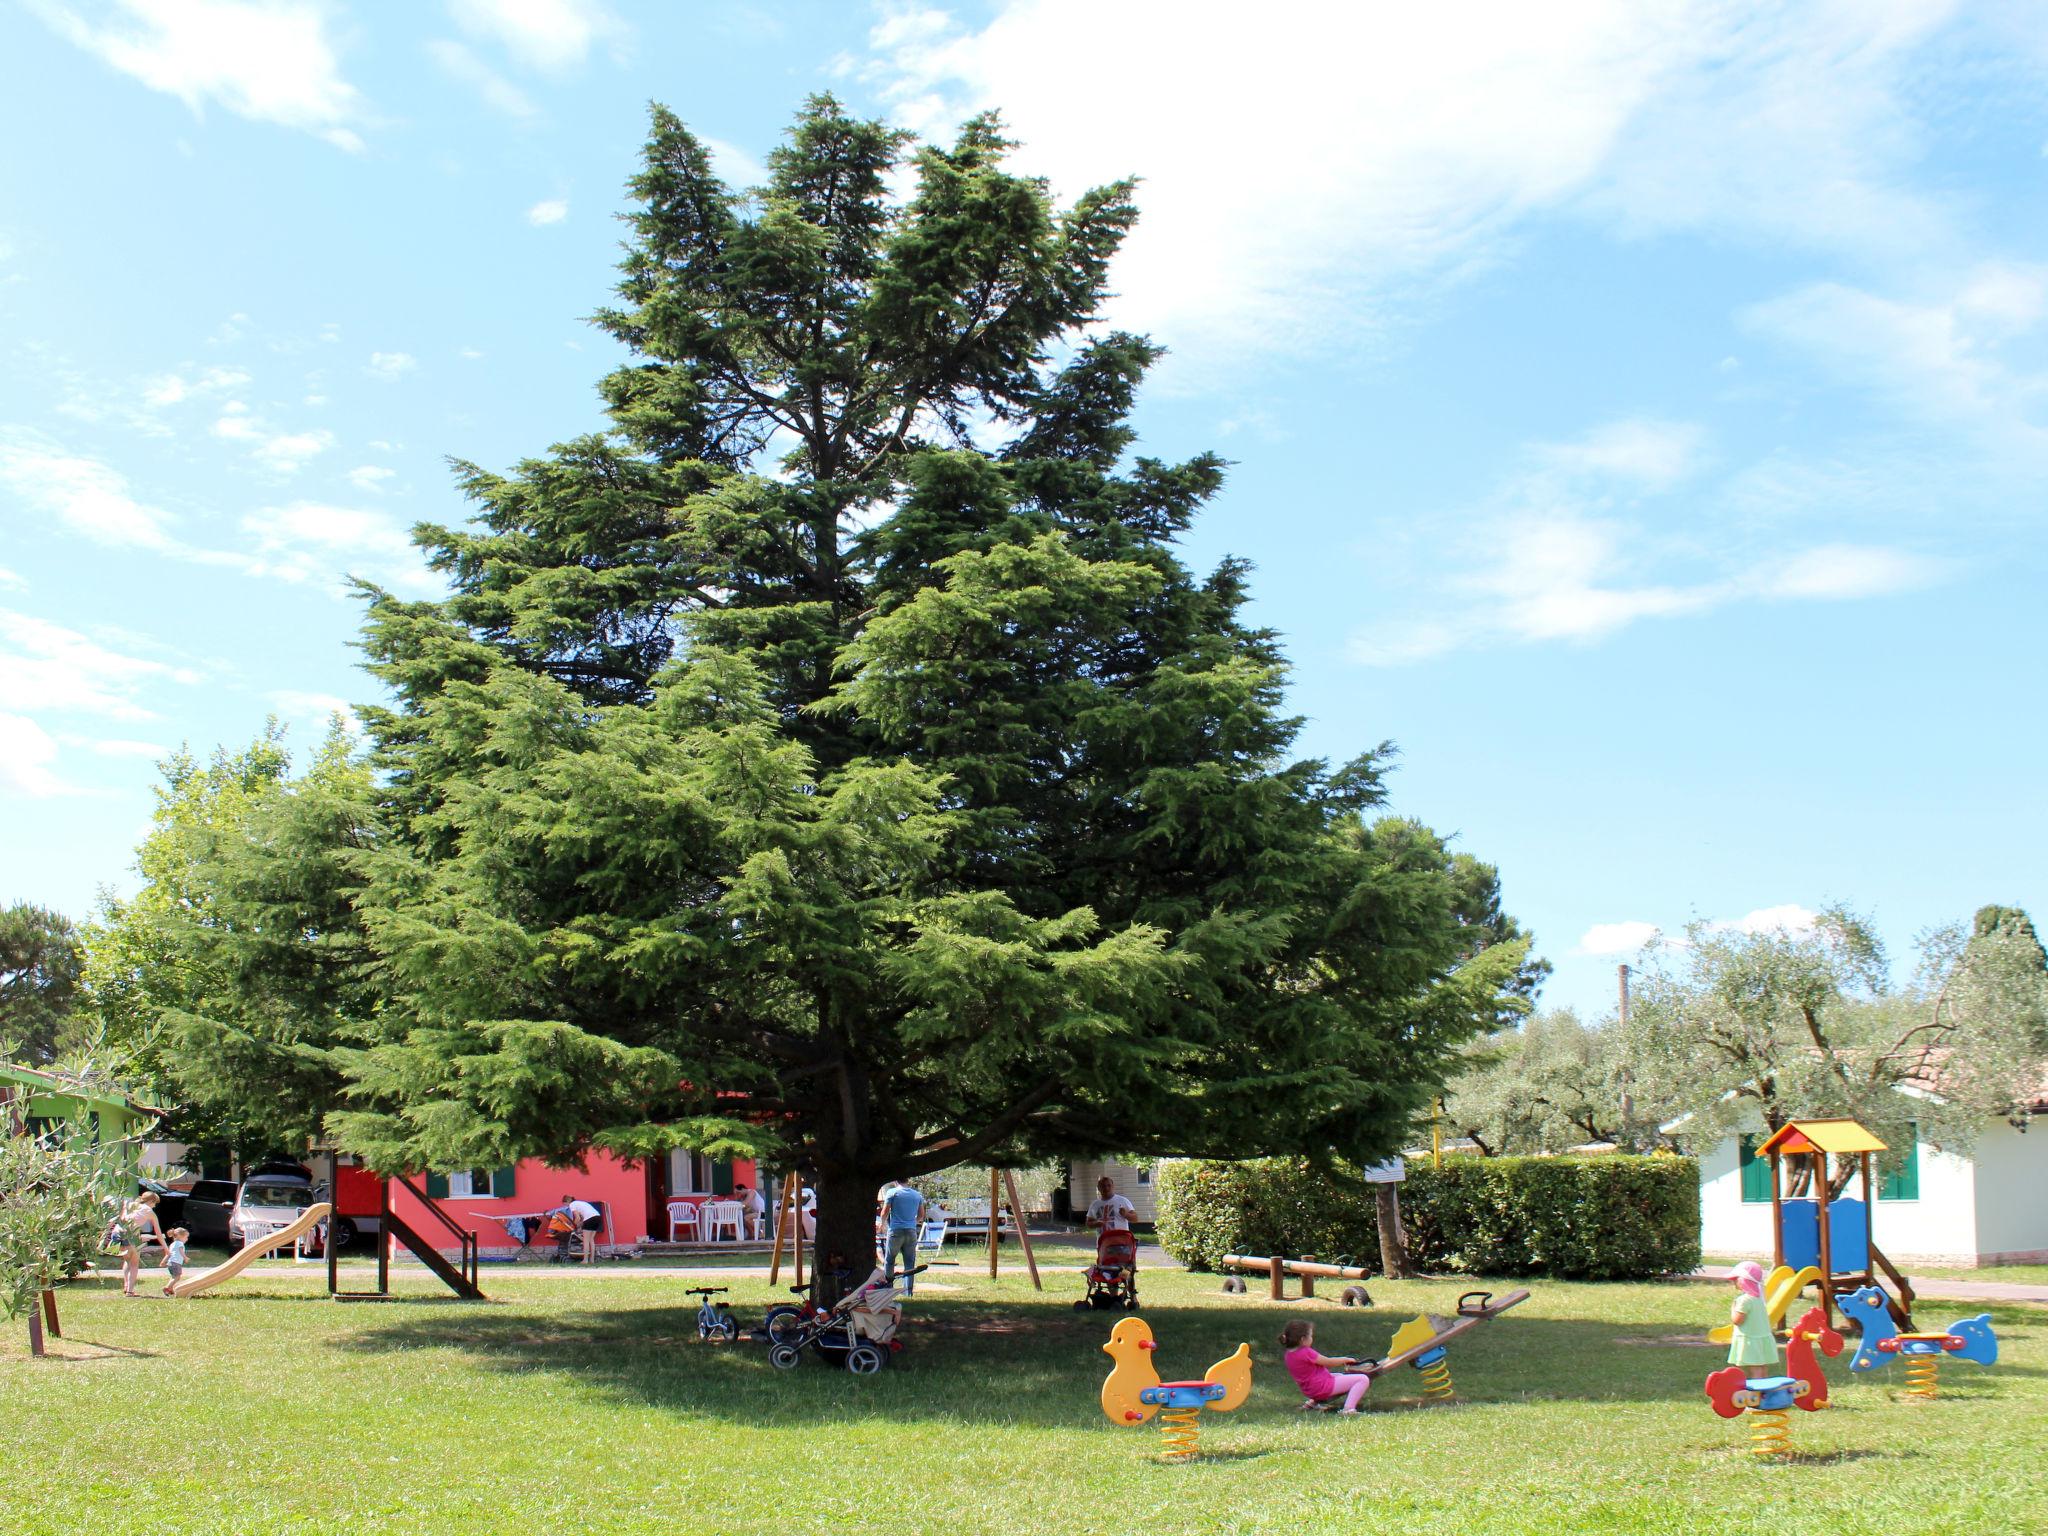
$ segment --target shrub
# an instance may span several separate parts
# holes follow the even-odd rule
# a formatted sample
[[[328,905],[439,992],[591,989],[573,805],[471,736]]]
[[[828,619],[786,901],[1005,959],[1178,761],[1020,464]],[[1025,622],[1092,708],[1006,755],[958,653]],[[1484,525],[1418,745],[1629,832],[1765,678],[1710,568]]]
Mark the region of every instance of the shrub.
[[[1691,1158],[1610,1155],[1582,1157],[1448,1157],[1440,1168],[1411,1164],[1401,1191],[1401,1209],[1412,1261],[1424,1271],[1594,1279],[1637,1278],[1690,1270],[1701,1258],[1698,1167]],[[1327,1261],[1377,1264],[1379,1245],[1372,1189],[1351,1178],[1330,1176],[1300,1158],[1233,1163],[1173,1161],[1159,1173],[1157,1233],[1168,1254],[1195,1269],[1217,1269],[1226,1253],[1314,1255]]]

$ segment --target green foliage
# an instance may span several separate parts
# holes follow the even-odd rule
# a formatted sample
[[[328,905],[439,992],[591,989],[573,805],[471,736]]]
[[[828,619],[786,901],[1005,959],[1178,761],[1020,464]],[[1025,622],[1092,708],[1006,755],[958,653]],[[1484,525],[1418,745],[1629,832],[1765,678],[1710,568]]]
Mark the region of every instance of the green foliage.
[[[35,1305],[42,1291],[83,1270],[95,1255],[110,1219],[119,1211],[122,1198],[132,1192],[136,1142],[61,1131],[29,1135],[24,1121],[0,1103],[0,1311],[12,1320]],[[52,1067],[53,1074],[83,1090],[117,1091],[126,1086],[115,1078],[105,1059],[72,1055]]]
[[[1664,1120],[1684,1118],[1678,1133],[1691,1148],[1707,1147],[1735,1132],[1777,1127],[1789,1119],[1840,1116],[1858,1119],[1900,1152],[1886,1158],[1887,1171],[1913,1142],[1913,1125],[1926,1141],[1963,1153],[1998,1116],[2023,1124],[2048,1066],[2048,967],[2026,914],[2007,908],[1986,908],[1969,931],[1950,927],[1925,937],[1915,978],[1902,988],[1891,985],[1884,953],[1862,919],[1839,908],[1822,914],[1812,932],[1746,934],[1695,924],[1684,947],[1646,954],[1627,1037],[1621,1041],[1637,1097]]]
[[[84,1040],[79,1012],[84,952],[76,926],[62,914],[24,902],[0,909],[0,1057],[44,1066]]]
[[[1444,1097],[1443,1126],[1447,1136],[1470,1139],[1484,1155],[1554,1153],[1590,1143],[1608,1142],[1629,1151],[1651,1151],[1663,1141],[1654,1115],[1642,1113],[1634,1086],[1635,1068],[1619,1030],[1582,1024],[1569,1009],[1530,1017],[1520,1028],[1499,1031],[1467,1048],[1464,1069],[1453,1079]]]
[[[1174,543],[1222,483],[1223,461],[1134,458],[1128,415],[1156,346],[1092,329],[1112,257],[1136,213],[1122,182],[1057,208],[1042,182],[1010,172],[998,124],[976,118],[949,147],[920,146],[821,97],[807,105],[760,187],[739,195],[713,177],[703,143],[655,109],[616,304],[597,319],[633,356],[602,384],[612,425],[499,474],[459,465],[476,519],[418,533],[451,595],[413,604],[369,588],[364,650],[391,698],[368,710],[374,776],[339,755],[296,783],[258,763],[242,802],[215,808],[212,779],[189,796],[200,852],[177,863],[201,920],[154,909],[134,925],[184,972],[150,1007],[200,1070],[243,1093],[271,1074],[280,1133],[327,1093],[326,1128],[381,1167],[456,1167],[690,1146],[803,1166],[821,1187],[821,1244],[855,1251],[880,1179],[1070,1155],[1330,1148],[1367,1158],[1396,1146],[1464,1039],[1499,1018],[1528,976],[1527,940],[1500,911],[1494,873],[1412,823],[1381,817],[1383,752],[1336,767],[1296,757],[1277,640],[1246,621],[1243,567],[1190,572]]]
[[[1635,1278],[1690,1270],[1700,1258],[1698,1169],[1688,1157],[1607,1155],[1587,1157],[1447,1157],[1441,1168],[1411,1162],[1400,1190],[1401,1215],[1412,1261],[1424,1271],[1598,1279]],[[1169,1255],[1195,1268],[1216,1269],[1225,1253],[1318,1257],[1326,1261],[1376,1264],[1379,1248],[1374,1194],[1350,1169],[1321,1170],[1304,1159],[1279,1158],[1232,1163],[1171,1161],[1160,1170],[1158,1234]]]
[[[143,883],[133,898],[109,902],[91,933],[87,984],[109,1040],[128,1054],[151,1096],[181,1105],[165,1132],[191,1142],[227,1141],[248,1153],[305,1147],[341,1090],[332,1048],[351,1041],[373,1005],[360,932],[353,915],[354,865],[376,822],[368,775],[337,726],[296,779],[280,732],[275,727],[239,754],[222,751],[204,766],[182,752],[166,762],[150,833],[137,854]]]

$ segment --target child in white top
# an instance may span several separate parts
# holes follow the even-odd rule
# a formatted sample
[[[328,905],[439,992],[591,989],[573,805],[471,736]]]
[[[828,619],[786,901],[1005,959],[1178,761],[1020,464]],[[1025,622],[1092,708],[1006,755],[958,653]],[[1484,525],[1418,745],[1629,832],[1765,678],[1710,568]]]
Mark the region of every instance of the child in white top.
[[[174,1295],[174,1288],[182,1276],[186,1265],[186,1243],[189,1237],[188,1228],[172,1228],[169,1234],[170,1241],[166,1250],[165,1263],[168,1278],[162,1293],[167,1297]]]

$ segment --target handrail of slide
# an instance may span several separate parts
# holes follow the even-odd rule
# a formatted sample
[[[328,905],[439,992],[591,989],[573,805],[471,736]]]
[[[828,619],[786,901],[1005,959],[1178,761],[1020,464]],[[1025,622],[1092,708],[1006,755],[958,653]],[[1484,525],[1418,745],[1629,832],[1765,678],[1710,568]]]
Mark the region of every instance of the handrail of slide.
[[[296,1243],[298,1239],[328,1217],[331,1211],[330,1203],[322,1202],[309,1207],[300,1218],[289,1225],[245,1245],[241,1251],[219,1266],[181,1280],[171,1288],[173,1296],[180,1298],[196,1294],[240,1274],[254,1261],[281,1246]]]

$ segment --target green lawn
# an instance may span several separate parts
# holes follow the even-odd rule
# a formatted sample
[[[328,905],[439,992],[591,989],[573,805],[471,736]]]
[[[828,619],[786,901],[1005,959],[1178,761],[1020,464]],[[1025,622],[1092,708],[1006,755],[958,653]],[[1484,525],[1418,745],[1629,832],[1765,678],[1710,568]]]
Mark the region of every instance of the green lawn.
[[[0,1453],[10,1468],[0,1530],[37,1533],[387,1530],[402,1533],[574,1530],[683,1533],[938,1532],[1438,1532],[1461,1536],[1553,1531],[1822,1534],[2036,1531],[2048,1489],[2039,1427],[2048,1417],[2048,1309],[1993,1308],[2005,1355],[1994,1370],[1950,1366],[1937,1404],[1900,1402],[1897,1378],[1849,1382],[1845,1357],[1834,1363],[1837,1407],[1793,1417],[1797,1462],[1764,1466],[1744,1455],[1745,1427],[1713,1417],[1699,1386],[1720,1355],[1697,1342],[1724,1299],[1702,1285],[1537,1285],[1534,1300],[1452,1345],[1460,1407],[1419,1409],[1414,1372],[1383,1379],[1359,1420],[1300,1414],[1273,1342],[1279,1321],[1303,1309],[1220,1295],[1214,1277],[1148,1272],[1143,1284],[1164,1375],[1193,1375],[1249,1338],[1259,1373],[1247,1407],[1206,1421],[1198,1464],[1160,1465],[1154,1430],[1112,1428],[1096,1408],[1110,1316],[1072,1311],[1078,1277],[1054,1276],[1039,1296],[1019,1274],[992,1285],[970,1265],[926,1276],[897,1368],[864,1380],[816,1364],[779,1375],[758,1347],[699,1345],[681,1280],[526,1268],[486,1273],[492,1303],[460,1304],[408,1273],[401,1301],[342,1305],[323,1299],[312,1274],[270,1275],[187,1301],[125,1300],[106,1286],[65,1290],[63,1359],[30,1362],[17,1324],[0,1343]],[[1463,1282],[1374,1284],[1369,1313],[1311,1302],[1325,1351],[1378,1353],[1410,1309],[1449,1310]],[[735,1280],[744,1320],[758,1318],[765,1283]]]

